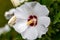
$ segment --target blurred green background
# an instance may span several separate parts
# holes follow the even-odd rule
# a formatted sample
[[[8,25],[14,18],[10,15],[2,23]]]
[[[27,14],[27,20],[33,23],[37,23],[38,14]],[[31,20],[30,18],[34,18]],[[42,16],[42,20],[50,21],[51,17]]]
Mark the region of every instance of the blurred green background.
[[[44,5],[46,5],[50,12],[49,16],[51,19],[51,23],[49,27],[47,28],[49,28],[48,32],[44,35],[42,35],[42,38],[38,39],[35,40],[60,40],[60,0],[34,0],[37,1],[41,4]],[[10,10],[8,9],[14,8],[11,2],[9,1],[11,0],[0,0],[0,28],[4,26],[8,21],[9,20],[6,20],[4,16],[4,12]],[[20,34],[19,34],[12,28],[11,27],[11,31],[7,33],[5,33],[1,35],[0,36],[0,40],[23,40]],[[33,0],[28,0],[31,1],[35,1]]]

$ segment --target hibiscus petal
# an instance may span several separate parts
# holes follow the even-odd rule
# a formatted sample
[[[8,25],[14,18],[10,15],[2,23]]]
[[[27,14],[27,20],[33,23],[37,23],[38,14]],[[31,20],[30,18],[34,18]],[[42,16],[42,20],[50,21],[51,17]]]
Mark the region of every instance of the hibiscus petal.
[[[7,23],[4,27],[0,28],[0,35],[4,33],[5,32],[9,32],[11,30],[9,26],[8,25]]]
[[[32,15],[32,9],[25,4],[24,4],[21,6],[16,8],[15,15],[17,18],[21,18],[26,19],[31,15]]]
[[[18,33],[22,33],[23,32],[28,28],[26,20],[18,19],[17,19],[16,23],[13,27]]]
[[[5,32],[9,32],[11,30],[8,24],[6,24],[3,29],[4,29]]]
[[[21,4],[20,1],[21,0],[11,0],[12,3],[14,7],[16,7]]]
[[[12,17],[7,15],[9,15],[9,12],[5,12],[5,14],[4,15],[7,20],[11,18]]]
[[[41,5],[40,3],[36,3],[34,10],[35,14],[40,17],[41,16],[47,16],[49,13],[49,11],[45,5]]]
[[[41,38],[42,34],[43,35],[44,33],[45,35],[48,30],[48,28],[47,28],[42,25],[40,25],[36,26],[36,27],[38,31],[38,38]]]
[[[36,39],[38,35],[38,33],[35,27],[29,27],[26,31],[21,34],[24,39]]]
[[[41,16],[38,20],[38,23],[36,27],[38,31],[38,35],[39,33],[38,38],[42,38],[41,37],[44,33],[45,35],[48,30],[47,26],[48,27],[50,23],[50,18],[45,16],[44,16],[42,18]]]
[[[10,14],[14,14],[15,9],[13,8],[14,9],[10,9],[9,12]]]
[[[34,39],[26,39],[29,40],[36,40]]]
[[[5,16],[7,20],[11,18],[14,14],[15,9],[10,9],[9,11],[5,12],[5,15],[3,16]]]
[[[50,23],[50,18],[45,16],[41,17],[38,19],[38,24],[42,25],[46,27],[48,27]]]
[[[25,2],[26,5],[32,8],[34,8],[34,6],[35,6],[37,2]]]

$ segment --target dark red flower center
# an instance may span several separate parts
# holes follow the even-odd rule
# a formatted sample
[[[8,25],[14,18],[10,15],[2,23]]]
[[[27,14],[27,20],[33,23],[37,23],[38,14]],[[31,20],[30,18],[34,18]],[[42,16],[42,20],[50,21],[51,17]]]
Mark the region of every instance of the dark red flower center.
[[[31,15],[28,17],[28,21],[31,21],[29,20],[33,19],[33,21],[30,25],[29,23],[29,26],[36,26],[37,24],[37,16],[33,15]]]

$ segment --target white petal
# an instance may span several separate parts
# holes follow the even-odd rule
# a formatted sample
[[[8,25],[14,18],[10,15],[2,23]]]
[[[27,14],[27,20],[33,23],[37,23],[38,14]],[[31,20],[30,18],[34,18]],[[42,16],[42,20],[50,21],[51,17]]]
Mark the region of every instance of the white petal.
[[[22,3],[26,0],[19,0],[20,2],[21,3]]]
[[[20,0],[11,0],[12,3],[14,7],[18,7],[16,6],[20,5]]]
[[[44,26],[47,27],[49,26],[50,22],[50,18],[45,16],[38,18],[38,22],[39,24]]]
[[[32,15],[32,9],[31,8],[26,5],[28,4],[24,4],[21,6],[16,8],[15,15],[17,18],[21,18],[26,19],[31,15]]]
[[[5,32],[9,32],[11,30],[9,26],[6,24],[4,27],[0,28],[0,35],[4,33]]]
[[[29,27],[26,31],[21,34],[24,39],[36,39],[38,35],[38,33],[35,27]]]
[[[27,2],[29,0],[24,0]]]
[[[23,32],[28,28],[26,20],[18,19],[17,19],[16,23],[13,27],[15,30],[16,31],[19,33],[22,33]]]
[[[48,28],[47,28],[42,25],[40,25],[36,26],[36,27],[38,31],[38,38],[41,38],[42,34],[43,35],[44,33],[45,35],[48,30]]]
[[[48,17],[42,16],[44,17],[40,17],[38,20],[38,23],[36,27],[38,31],[38,35],[39,33],[38,38],[42,38],[41,37],[44,33],[45,35],[48,30],[47,26],[48,27],[50,23],[50,18]]]
[[[4,27],[4,31],[7,32],[9,32],[11,30],[8,24],[7,23]]]
[[[36,40],[34,39],[26,39],[29,40]]]
[[[5,12],[5,15],[4,15],[7,20],[11,18],[9,15],[8,17],[9,13],[10,12]]]
[[[45,5],[42,5],[38,3],[35,5],[34,12],[35,14],[40,17],[41,16],[47,16],[49,13],[49,11]]]
[[[14,9],[10,9],[9,12],[10,14],[14,14],[15,9],[13,8]]]
[[[0,28],[0,35],[4,33],[4,32],[3,28]]]
[[[35,6],[37,2],[25,2],[25,4],[29,7],[33,9]]]
[[[15,9],[10,9],[9,11],[5,12],[5,15],[4,15],[7,20],[11,18],[13,16]]]

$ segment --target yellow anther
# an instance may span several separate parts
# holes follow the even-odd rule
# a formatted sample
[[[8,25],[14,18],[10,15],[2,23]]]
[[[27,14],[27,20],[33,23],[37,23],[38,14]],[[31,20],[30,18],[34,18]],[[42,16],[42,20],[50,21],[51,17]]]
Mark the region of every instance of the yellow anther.
[[[8,25],[13,26],[14,25],[16,20],[16,16],[14,16],[8,21]]]
[[[32,19],[26,23],[28,24],[26,25],[31,25],[29,24],[33,23],[33,19]]]
[[[8,25],[13,26],[15,23],[17,18],[15,17],[17,16],[13,16],[8,22]],[[32,19],[26,23],[28,24],[26,25],[31,25],[29,24],[33,23],[33,19]]]

